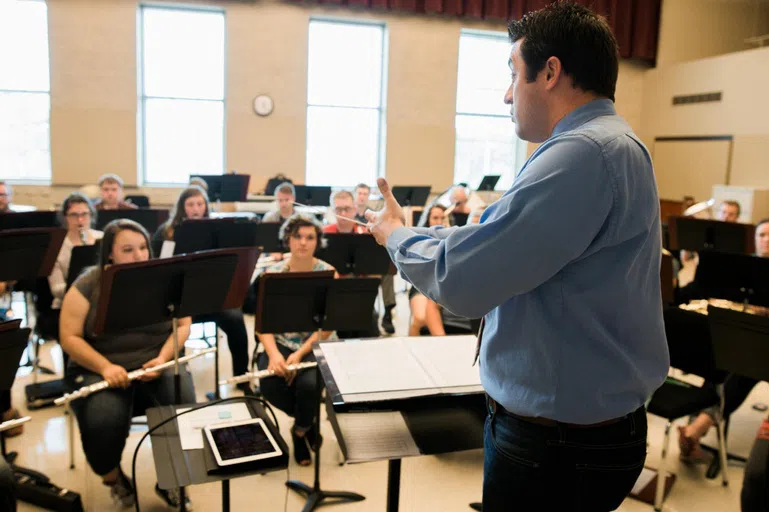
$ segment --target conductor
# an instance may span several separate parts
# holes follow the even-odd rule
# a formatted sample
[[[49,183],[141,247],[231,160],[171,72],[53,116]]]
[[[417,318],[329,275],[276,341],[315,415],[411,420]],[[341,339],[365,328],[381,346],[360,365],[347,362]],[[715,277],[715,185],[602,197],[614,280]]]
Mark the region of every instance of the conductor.
[[[631,490],[645,462],[647,426],[644,402],[663,381],[670,365],[663,325],[660,283],[661,238],[659,200],[649,151],[613,107],[620,52],[606,20],[569,1],[550,5],[509,23],[511,84],[505,96],[519,138],[541,144],[529,158],[510,189],[483,213],[480,224],[449,228],[405,228],[402,211],[384,178],[378,182],[385,201],[381,212],[366,212],[372,234],[387,248],[401,275],[422,293],[459,316],[484,319],[479,337],[480,373],[487,396],[483,505],[484,512],[531,510],[607,511],[616,509]]]

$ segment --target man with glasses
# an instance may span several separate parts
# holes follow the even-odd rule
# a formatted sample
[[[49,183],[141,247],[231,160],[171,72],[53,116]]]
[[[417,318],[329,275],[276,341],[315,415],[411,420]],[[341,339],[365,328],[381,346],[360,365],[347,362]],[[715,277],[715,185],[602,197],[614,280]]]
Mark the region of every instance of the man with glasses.
[[[342,190],[332,194],[332,212],[336,218],[336,222],[328,225],[324,227],[324,233],[357,233],[355,234],[368,233],[366,228],[349,220],[354,218],[356,212],[355,203],[352,193],[346,190]]]

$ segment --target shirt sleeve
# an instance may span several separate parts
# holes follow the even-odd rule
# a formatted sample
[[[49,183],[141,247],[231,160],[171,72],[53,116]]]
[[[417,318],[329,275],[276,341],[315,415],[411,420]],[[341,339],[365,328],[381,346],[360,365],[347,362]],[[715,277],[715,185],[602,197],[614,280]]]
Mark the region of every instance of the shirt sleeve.
[[[387,242],[388,251],[401,274],[421,292],[454,313],[469,318],[476,318],[484,315],[513,296],[531,291],[551,278],[586,251],[602,229],[609,229],[607,219],[614,200],[613,183],[600,147],[587,137],[575,135],[558,137],[541,148],[538,157],[526,166],[507,193],[483,213],[481,224],[450,228],[433,228],[427,231],[402,228],[394,230]]]
[[[66,287],[66,277],[61,263],[58,258],[54,265],[52,272],[48,278],[50,290],[53,297],[60,300],[64,295]]]

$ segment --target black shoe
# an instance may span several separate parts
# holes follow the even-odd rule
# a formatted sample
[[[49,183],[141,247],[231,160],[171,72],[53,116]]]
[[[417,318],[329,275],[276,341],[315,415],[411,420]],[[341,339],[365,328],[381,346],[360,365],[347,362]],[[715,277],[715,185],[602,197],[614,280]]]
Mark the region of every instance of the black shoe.
[[[314,425],[310,430],[306,432],[305,437],[310,447],[313,451],[317,451],[321,447],[323,442],[323,438],[319,431],[317,431],[317,438],[316,435],[316,426]]]
[[[180,493],[178,488],[166,490],[160,489],[158,484],[156,482],[155,489],[156,493],[168,506],[175,509],[181,509]],[[188,493],[185,492],[185,509],[192,512],[193,508]]]
[[[395,329],[392,320],[392,307],[385,308],[385,312],[382,318],[382,329],[388,334],[395,334]]]
[[[294,450],[294,458],[297,464],[304,466],[308,466],[313,462],[306,438],[307,432],[304,437],[296,434],[295,427],[291,427],[291,433]]]
[[[130,481],[121,470],[118,475],[116,482],[110,486],[110,494],[114,502],[119,506],[125,508],[133,507],[135,504],[135,491]]]

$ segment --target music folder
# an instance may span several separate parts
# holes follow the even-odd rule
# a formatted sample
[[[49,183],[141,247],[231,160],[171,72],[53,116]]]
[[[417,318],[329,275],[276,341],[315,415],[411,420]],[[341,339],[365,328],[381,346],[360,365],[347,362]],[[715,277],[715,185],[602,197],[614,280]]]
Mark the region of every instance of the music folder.
[[[142,209],[104,210],[98,211],[96,221],[96,229],[103,231],[105,226],[112,221],[119,219],[130,219],[142,225],[148,232],[151,236],[157,230],[159,226],[168,220],[169,216],[169,211],[165,209],[142,208]]]
[[[677,217],[673,216],[668,219],[668,226],[671,250],[689,250],[693,251],[708,250],[737,254],[751,254],[755,251],[754,240],[755,226],[748,224],[734,223],[712,220],[700,219],[689,217]]]
[[[383,275],[394,272],[392,263],[386,248],[378,244],[372,234],[338,233],[328,233],[324,235],[327,243],[326,247],[318,250],[317,256],[333,266],[339,274],[372,275]]]
[[[431,186],[392,186],[392,192],[398,203],[402,206],[425,206],[426,203],[431,191]]]
[[[175,247],[173,251],[175,255],[192,253],[206,250],[245,247],[255,247],[257,243],[257,224],[249,221],[245,221],[234,218],[208,219],[187,219],[177,228],[174,234]]]
[[[20,212],[0,213],[0,230],[39,228],[54,228],[60,226],[58,219],[58,213],[54,211],[33,211],[29,212]]]
[[[66,288],[68,289],[85,269],[98,264],[101,247],[101,240],[97,240],[95,244],[82,246],[73,247],[71,255],[70,264],[66,280]]]

